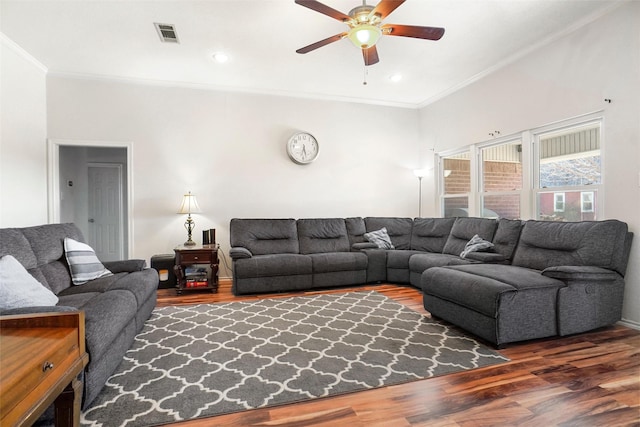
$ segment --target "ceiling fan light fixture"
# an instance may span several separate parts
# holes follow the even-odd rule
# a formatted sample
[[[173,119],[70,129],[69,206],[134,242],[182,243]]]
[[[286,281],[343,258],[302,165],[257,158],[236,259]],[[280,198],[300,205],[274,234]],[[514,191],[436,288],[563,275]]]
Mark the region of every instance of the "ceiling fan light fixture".
[[[369,48],[375,45],[379,39],[382,34],[382,32],[380,28],[376,26],[368,24],[363,24],[354,27],[349,31],[348,36],[354,45],[359,48]]]

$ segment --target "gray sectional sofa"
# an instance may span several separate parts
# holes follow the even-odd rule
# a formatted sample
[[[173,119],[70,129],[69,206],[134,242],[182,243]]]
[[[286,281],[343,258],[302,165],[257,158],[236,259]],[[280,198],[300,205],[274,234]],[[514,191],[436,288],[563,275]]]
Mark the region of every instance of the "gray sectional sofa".
[[[77,286],[72,285],[71,275],[65,257],[63,242],[65,236],[84,243],[81,231],[74,224],[52,224],[32,227],[0,229],[0,256],[11,255],[19,261],[33,277],[58,296],[59,301],[56,306],[21,307],[1,311],[1,315],[80,310],[85,311],[85,327],[86,347],[90,360],[84,371],[83,409],[86,409],[102,388],[108,378],[114,371],[155,307],[158,276],[155,269],[145,269],[145,260],[129,260],[103,263],[114,275],[99,278]]]
[[[425,308],[433,315],[459,326],[496,345],[537,338],[578,333],[614,323],[621,318],[625,271],[633,235],[625,223],[615,220],[569,223],[464,217],[454,218],[436,218],[357,217],[353,218],[281,219],[232,219],[230,225],[231,257],[233,261],[233,291],[236,295],[309,289],[383,282],[412,285],[423,290]],[[380,249],[365,239],[365,234],[385,227],[395,249]],[[462,258],[461,254],[468,242],[476,235],[494,245],[489,251],[473,252]]]

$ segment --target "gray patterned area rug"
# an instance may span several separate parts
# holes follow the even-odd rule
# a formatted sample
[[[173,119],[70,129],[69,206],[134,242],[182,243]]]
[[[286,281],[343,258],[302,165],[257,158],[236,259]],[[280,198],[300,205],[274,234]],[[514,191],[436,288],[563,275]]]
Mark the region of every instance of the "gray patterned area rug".
[[[237,302],[157,308],[119,367],[89,409],[82,414],[81,425],[86,426],[147,426],[295,402],[396,384],[506,362],[507,358],[444,324],[436,322],[374,291]]]

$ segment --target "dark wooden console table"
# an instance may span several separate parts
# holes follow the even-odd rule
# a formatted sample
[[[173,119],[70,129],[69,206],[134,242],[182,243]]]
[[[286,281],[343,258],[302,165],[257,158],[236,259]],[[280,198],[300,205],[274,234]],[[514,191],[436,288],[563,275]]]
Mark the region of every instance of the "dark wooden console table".
[[[88,362],[89,358],[85,350],[84,311],[76,312],[52,313],[6,316],[0,317],[0,425],[13,426],[32,425],[53,402],[55,406],[55,418],[56,426],[78,426],[79,422],[83,383],[77,378]]]

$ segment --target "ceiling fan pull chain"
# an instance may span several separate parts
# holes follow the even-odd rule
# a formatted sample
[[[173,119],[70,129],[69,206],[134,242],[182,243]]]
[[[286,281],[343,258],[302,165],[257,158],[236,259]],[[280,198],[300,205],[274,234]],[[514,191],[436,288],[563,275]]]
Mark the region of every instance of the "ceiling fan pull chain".
[[[367,85],[368,84],[367,81],[368,71],[366,66],[364,66],[363,69],[363,85]]]

